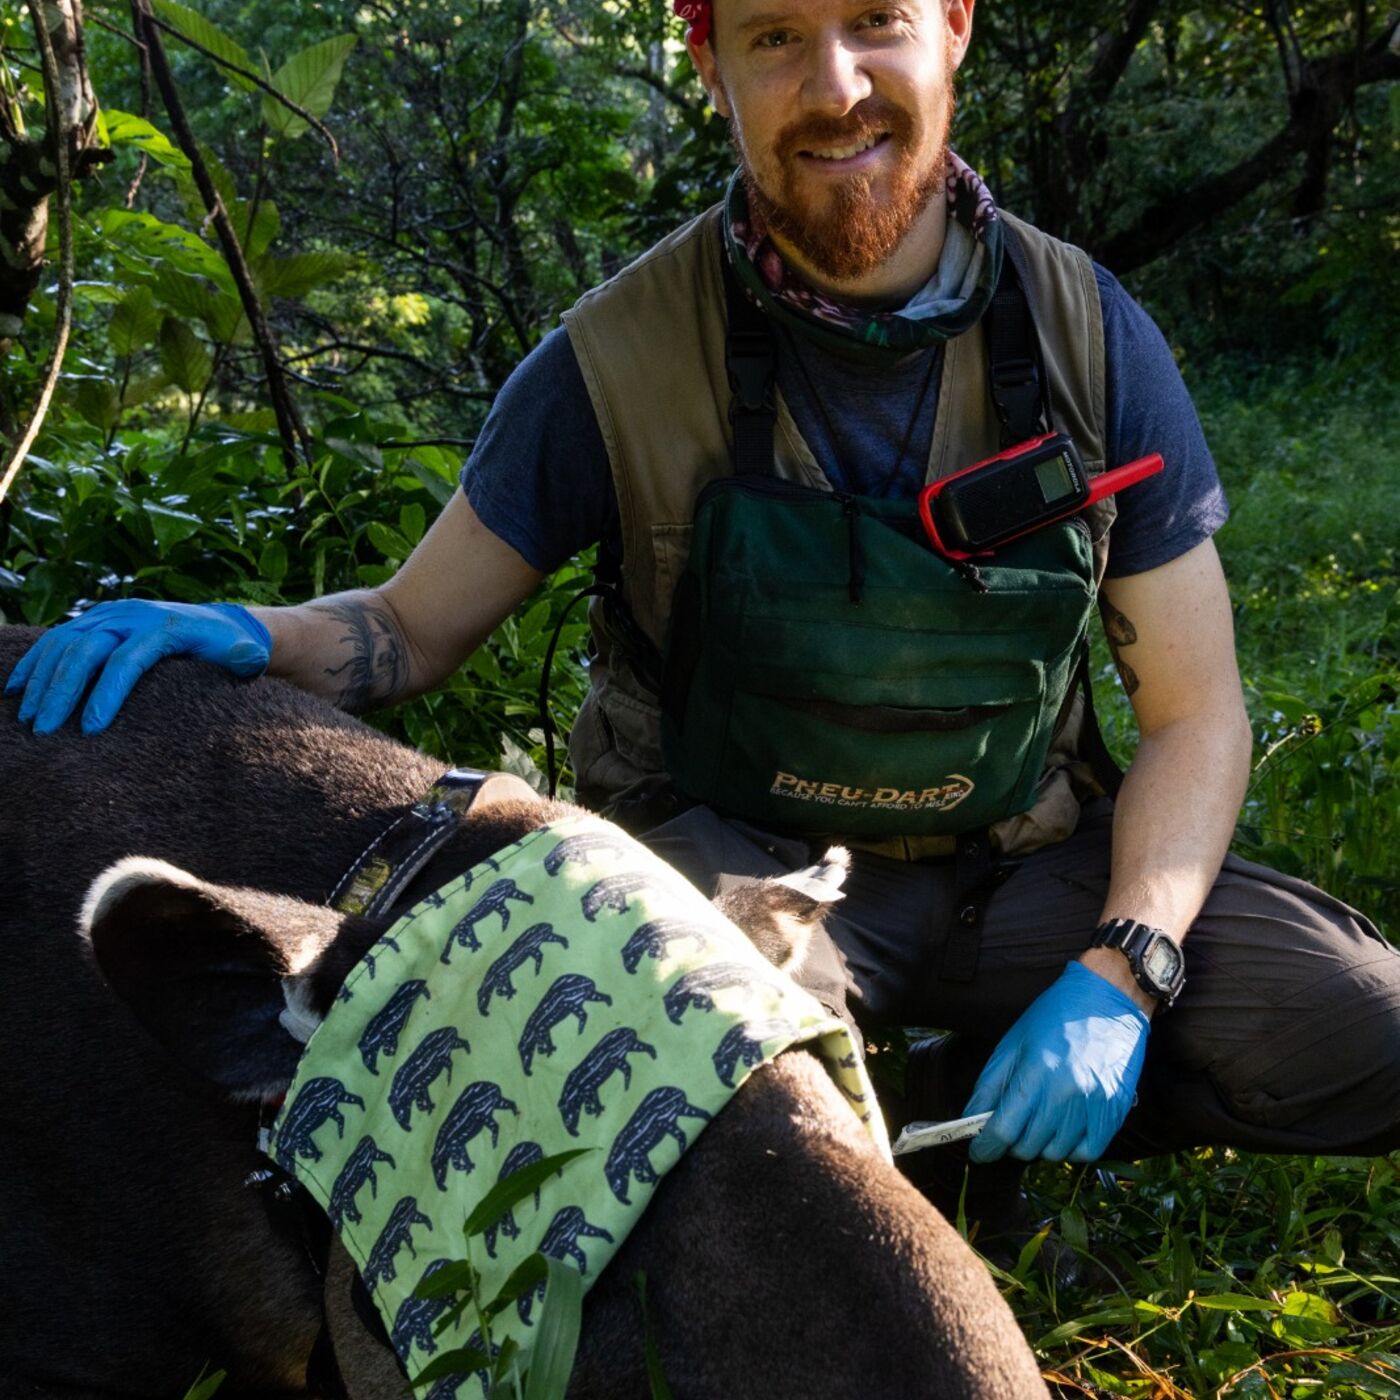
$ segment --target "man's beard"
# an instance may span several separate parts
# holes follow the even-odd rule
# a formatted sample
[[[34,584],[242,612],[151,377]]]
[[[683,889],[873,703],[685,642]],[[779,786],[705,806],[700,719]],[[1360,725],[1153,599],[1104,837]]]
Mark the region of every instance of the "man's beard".
[[[944,184],[948,156],[947,139],[955,100],[950,86],[932,161],[921,167],[916,164],[922,130],[909,113],[877,95],[866,99],[842,120],[811,118],[782,132],[774,145],[774,159],[783,173],[779,196],[771,197],[760,185],[731,123],[731,138],[739,156],[751,210],[811,267],[835,283],[854,281],[880,266],[892,256]],[[855,144],[884,132],[898,152],[888,195],[882,202],[876,197],[874,177],[859,172],[831,182],[826,198],[798,189],[794,163],[802,151]]]

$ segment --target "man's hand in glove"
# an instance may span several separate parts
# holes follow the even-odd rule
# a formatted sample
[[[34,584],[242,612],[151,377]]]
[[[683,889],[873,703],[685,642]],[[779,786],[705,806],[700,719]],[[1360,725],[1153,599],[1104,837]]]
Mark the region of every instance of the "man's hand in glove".
[[[971,1144],[969,1154],[974,1162],[988,1162],[1008,1154],[1017,1158],[1088,1162],[1100,1157],[1122,1124],[1132,1104],[1145,1053],[1150,1021],[1130,996],[1080,962],[1070,962],[1059,979],[1028,1007],[999,1043],[978,1080],[963,1114],[995,1113]]]
[[[263,624],[237,604],[191,605],[135,600],[97,604],[77,618],[45,633],[18,663],[5,685],[5,694],[25,691],[18,716],[21,722],[33,721],[34,732],[44,734],[56,730],[73,712],[93,678],[101,673],[83,712],[82,729],[89,734],[106,729],[140,676],[161,658],[188,654],[217,664],[239,676],[256,676],[268,667],[272,639]]]

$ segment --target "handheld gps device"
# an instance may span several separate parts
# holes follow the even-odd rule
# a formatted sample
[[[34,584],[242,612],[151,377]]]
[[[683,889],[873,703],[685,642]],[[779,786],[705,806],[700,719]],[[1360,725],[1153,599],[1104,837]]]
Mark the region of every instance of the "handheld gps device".
[[[1163,458],[1155,453],[1091,478],[1070,438],[1062,433],[1049,433],[1017,445],[925,487],[919,495],[919,512],[933,549],[951,560],[966,560],[1074,514],[1097,501],[1162,470]]]

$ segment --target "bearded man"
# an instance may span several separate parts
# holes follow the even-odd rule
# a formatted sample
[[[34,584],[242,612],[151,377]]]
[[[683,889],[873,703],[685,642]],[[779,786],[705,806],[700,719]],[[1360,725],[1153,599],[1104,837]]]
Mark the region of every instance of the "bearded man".
[[[1143,1155],[1211,1142],[1264,1151],[1378,1153],[1400,1143],[1400,958],[1368,921],[1314,887],[1226,855],[1248,774],[1251,743],[1234,656],[1230,603],[1212,537],[1228,511],[1195,415],[1162,336],[1105,269],[1004,212],[948,143],[957,73],[970,42],[974,0],[677,0],[693,60],[717,111],[729,120],[740,168],[721,202],[581,300],[519,367],[495,402],[453,499],[402,571],[386,585],[280,609],[106,604],[46,636],[8,681],[40,733],[60,725],[98,675],[82,716],[86,730],[105,727],[142,670],[161,655],[191,651],[246,675],[269,669],[354,710],[398,700],[439,683],[555,568],[596,541],[608,597],[595,601],[591,692],[570,737],[580,797],[628,824],[704,889],[803,866],[833,838],[854,847],[844,900],[798,977],[861,1027],[939,1026],[957,1034],[911,1058],[911,1114],[990,1113],[970,1152],[976,1163]],[[921,488],[1049,428],[1071,437],[1090,474],[1160,452],[1164,470],[1095,508],[983,561],[944,559],[902,527]],[[1099,606],[1141,736],[1115,798],[1074,678],[1082,628],[1060,596]],[[766,524],[794,545],[766,551],[704,507],[738,467],[752,498],[787,502]],[[894,785],[837,763],[850,736],[932,756]],[[804,584],[803,531],[834,500],[850,531],[834,537],[831,589]],[[1024,712],[999,687],[1022,660],[1041,681]],[[895,548],[908,552],[908,600],[879,573]],[[749,590],[727,636],[703,635],[735,590]],[[846,668],[838,694],[790,677],[818,675],[840,655]],[[944,622],[927,622],[920,591],[936,569]],[[699,674],[734,687],[706,710]],[[766,776],[762,793],[740,791],[742,761]],[[1007,597],[1046,612],[1012,617]]]

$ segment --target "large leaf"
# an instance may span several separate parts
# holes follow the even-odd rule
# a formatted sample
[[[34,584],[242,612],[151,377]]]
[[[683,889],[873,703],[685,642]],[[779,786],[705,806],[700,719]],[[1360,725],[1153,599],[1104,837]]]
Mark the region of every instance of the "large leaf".
[[[316,118],[324,117],[329,109],[347,57],[357,41],[357,35],[347,34],[324,40],[296,54],[272,75],[271,85]],[[309,129],[307,122],[270,96],[264,95],[262,102],[262,118],[273,133],[286,137],[294,137]]]
[[[230,211],[230,217],[248,259],[260,258],[281,231],[280,213],[275,203],[267,199],[262,199],[254,210],[248,201],[237,201]]]
[[[152,292],[148,287],[140,286],[127,295],[114,309],[108,327],[109,340],[114,351],[121,356],[127,356],[153,341],[160,327],[161,315]]]
[[[549,1279],[531,1354],[524,1400],[556,1400],[565,1394],[572,1369],[580,1333],[584,1289],[582,1275],[571,1265],[549,1257],[547,1263]]]
[[[581,1148],[545,1157],[523,1167],[507,1176],[489,1191],[466,1219],[463,1228],[464,1234],[469,1237],[483,1232],[502,1218],[505,1213],[527,1196],[532,1194],[551,1176],[557,1173],[578,1157],[597,1149]]]
[[[412,546],[398,531],[378,521],[370,521],[366,528],[367,535],[374,547],[389,561],[402,561],[407,559],[412,551]],[[502,1207],[502,1212],[508,1207]]]
[[[124,407],[138,406],[150,400],[167,387],[170,381],[163,370],[151,374],[135,377],[129,380],[122,395],[122,403]]]
[[[212,337],[221,342],[232,341],[243,317],[242,303],[229,292],[217,290],[202,278],[185,274],[171,268],[161,268],[154,279],[154,289],[164,307],[185,317],[202,320],[208,328]]]
[[[116,388],[109,380],[88,376],[78,381],[73,395],[76,406],[82,417],[95,426],[105,431],[110,429],[120,416],[121,406]]]
[[[161,18],[217,56],[246,70],[254,69],[246,51],[238,43],[198,12],[172,0],[152,0],[152,8]],[[246,91],[256,91],[256,84],[249,79],[220,66],[220,70],[230,82]]]
[[[199,516],[151,501],[142,502],[142,507],[150,521],[158,548],[163,552],[190,538],[199,531],[203,524]]]
[[[169,138],[148,120],[135,114],[109,108],[104,111],[111,145],[133,145],[160,164],[187,170],[190,164],[188,158],[171,142]]]
[[[187,393],[199,393],[208,382],[212,368],[211,358],[203,343],[187,324],[173,317],[166,317],[162,324],[160,334],[160,355],[162,367],[172,382]]]
[[[216,292],[208,281],[200,276],[186,273],[171,267],[160,267],[156,272],[151,284],[153,291],[165,309],[189,318],[203,319],[214,311]]]
[[[429,493],[440,506],[445,506],[453,497],[457,489],[454,481],[447,480],[434,471],[415,456],[409,459],[405,464],[409,472]]]
[[[167,223],[151,215],[114,208],[100,210],[93,221],[100,230],[143,259],[159,264],[173,265],[183,271],[208,277],[231,288],[232,281],[226,265],[218,252],[193,232],[179,225]]]
[[[109,281],[98,279],[79,279],[73,283],[73,291],[75,299],[94,304],[114,304],[123,299],[124,291],[120,285]]]
[[[319,251],[291,255],[279,258],[265,256],[256,260],[251,266],[264,297],[298,298],[317,287],[336,280],[358,264],[354,255],[338,251]]]

